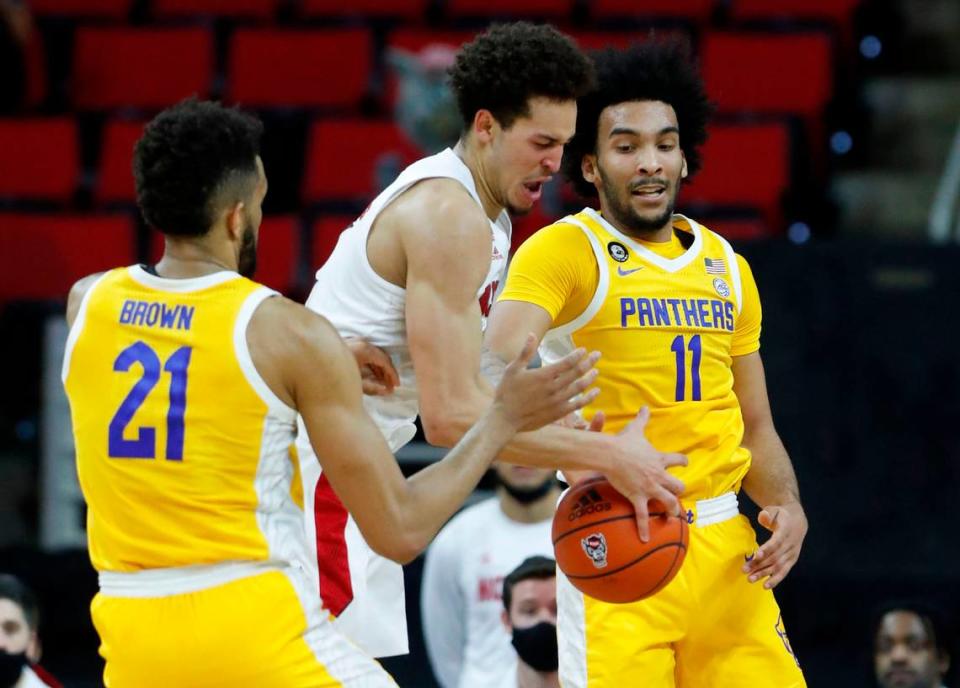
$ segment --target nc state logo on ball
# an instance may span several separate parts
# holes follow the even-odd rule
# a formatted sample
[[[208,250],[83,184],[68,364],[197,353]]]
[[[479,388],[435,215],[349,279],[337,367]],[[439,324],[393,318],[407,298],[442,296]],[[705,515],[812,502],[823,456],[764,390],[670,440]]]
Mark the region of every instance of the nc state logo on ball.
[[[582,539],[581,540],[581,545],[585,553],[592,561],[593,565],[597,568],[603,568],[607,566],[607,545],[605,537],[602,533],[593,533]]]

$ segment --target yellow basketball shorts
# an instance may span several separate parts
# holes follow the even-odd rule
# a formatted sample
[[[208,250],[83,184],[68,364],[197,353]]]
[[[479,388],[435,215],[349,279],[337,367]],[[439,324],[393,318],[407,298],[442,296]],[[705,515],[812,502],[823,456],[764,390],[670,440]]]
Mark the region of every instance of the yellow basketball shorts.
[[[648,688],[794,688],[806,686],[797,658],[793,654],[773,592],[762,587],[762,581],[750,584],[742,570],[745,558],[757,550],[755,534],[746,516],[739,515],[702,527],[690,527],[689,551],[676,578],[655,596],[633,604],[607,604],[582,595],[558,572],[558,621],[561,684],[566,688],[622,688],[627,685]]]
[[[100,653],[106,661],[104,684],[110,688],[235,688],[240,687],[275,688],[396,687],[383,669],[333,629],[317,603],[312,613],[283,571],[271,571],[194,592],[158,597],[120,597],[97,593],[91,605],[93,621],[101,640]]]

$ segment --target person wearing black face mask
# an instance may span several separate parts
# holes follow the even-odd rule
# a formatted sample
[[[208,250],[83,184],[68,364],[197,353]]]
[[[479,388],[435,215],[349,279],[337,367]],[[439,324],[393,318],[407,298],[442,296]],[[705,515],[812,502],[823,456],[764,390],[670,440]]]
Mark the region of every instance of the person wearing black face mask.
[[[495,469],[499,483],[496,498],[483,501],[461,512],[440,533],[428,551],[424,571],[421,600],[424,635],[432,668],[441,688],[512,688],[515,684],[517,656],[510,644],[510,635],[501,622],[501,585],[506,575],[526,558],[535,555],[552,555],[551,522],[560,491],[554,471],[498,463]]]
[[[519,659],[514,686],[518,688],[559,688],[557,630],[556,563],[552,558],[537,556],[527,559],[504,579],[502,621],[512,636],[512,644],[517,652]]]
[[[36,663],[40,660],[41,649],[37,628],[39,617],[39,609],[35,596],[21,581],[12,575],[0,574],[0,688],[40,688],[61,685]]]

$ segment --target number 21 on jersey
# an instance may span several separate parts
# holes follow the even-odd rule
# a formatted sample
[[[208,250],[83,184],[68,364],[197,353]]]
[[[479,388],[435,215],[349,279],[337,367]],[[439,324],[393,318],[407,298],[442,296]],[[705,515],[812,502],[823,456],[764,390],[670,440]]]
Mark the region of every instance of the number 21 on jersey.
[[[160,379],[162,372],[171,374],[167,420],[167,435],[165,458],[172,461],[181,461],[183,456],[187,377],[192,348],[185,346],[176,350],[161,367],[161,361],[155,350],[143,341],[137,341],[122,351],[114,361],[113,368],[115,372],[127,372],[135,362],[141,364],[143,372],[141,377],[126,396],[110,422],[108,434],[108,455],[112,458],[156,459],[156,428],[148,426],[138,427],[136,439],[124,439],[124,432],[136,413]]]

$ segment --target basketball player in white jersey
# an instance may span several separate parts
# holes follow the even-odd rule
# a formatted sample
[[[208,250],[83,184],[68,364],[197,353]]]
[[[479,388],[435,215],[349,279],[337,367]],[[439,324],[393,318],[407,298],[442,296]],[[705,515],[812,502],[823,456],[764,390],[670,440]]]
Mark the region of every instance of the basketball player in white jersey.
[[[390,353],[401,382],[390,395],[364,398],[367,407],[394,452],[413,438],[418,411],[429,442],[443,446],[455,444],[490,404],[492,388],[481,373],[482,320],[490,306],[510,252],[510,214],[527,213],[540,198],[543,185],[558,171],[564,144],[574,135],[577,97],[593,84],[593,67],[572,41],[551,27],[520,22],[495,26],[461,49],[450,75],[465,129],[456,147],[414,163],[375,199],[355,223],[343,233],[329,261],[320,270],[306,306],[328,318],[343,336],[361,336]],[[303,432],[298,442],[304,486],[308,540],[315,547],[319,593],[341,631],[374,656],[391,656],[408,652],[402,568],[371,552],[312,457]],[[647,499],[659,498],[676,512],[682,483],[666,473],[666,467],[686,463],[682,455],[658,453],[644,438],[645,412],[619,437],[552,426],[516,439],[499,458],[532,466],[602,471],[636,506],[641,537],[647,537]]]

